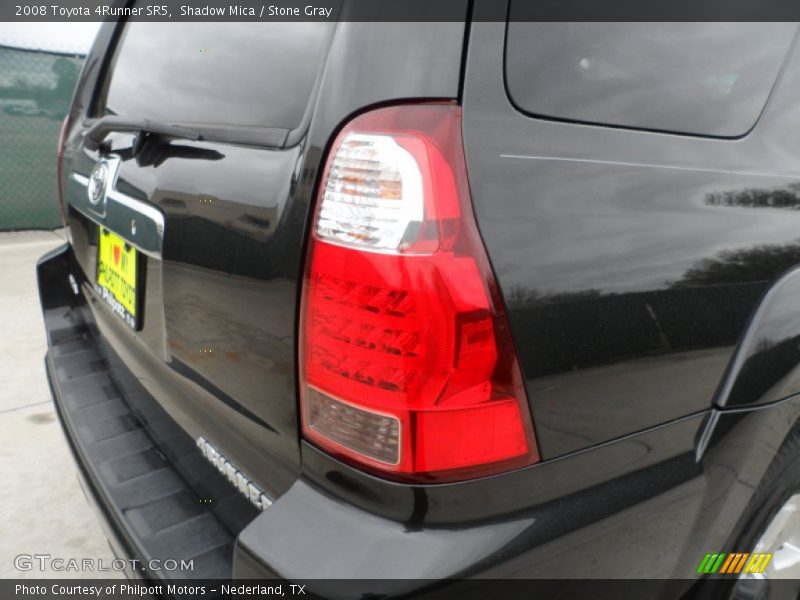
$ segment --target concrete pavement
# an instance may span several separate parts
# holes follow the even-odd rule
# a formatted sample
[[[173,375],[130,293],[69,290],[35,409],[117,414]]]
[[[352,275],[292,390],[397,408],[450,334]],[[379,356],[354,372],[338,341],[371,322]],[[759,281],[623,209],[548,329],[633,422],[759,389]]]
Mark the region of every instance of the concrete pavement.
[[[89,558],[109,565],[114,558],[99,524],[78,483],[73,462],[53,408],[43,362],[46,347],[36,285],[35,266],[39,257],[64,242],[63,234],[51,232],[0,232],[0,480],[3,490],[0,503],[0,578],[33,577],[114,577],[115,572],[85,573],[30,570],[22,573],[15,568],[14,557],[21,554],[49,554],[52,558],[77,559]]]

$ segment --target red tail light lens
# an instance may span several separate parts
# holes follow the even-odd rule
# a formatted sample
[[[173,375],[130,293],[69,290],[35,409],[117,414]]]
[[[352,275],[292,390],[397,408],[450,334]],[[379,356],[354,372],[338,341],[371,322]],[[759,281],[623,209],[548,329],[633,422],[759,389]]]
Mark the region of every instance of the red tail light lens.
[[[67,116],[62,123],[60,131],[57,152],[57,189],[60,214],[63,227],[67,227],[67,221],[64,195],[62,177],[63,172],[62,165],[69,117]]]
[[[529,410],[504,311],[471,208],[461,136],[460,107],[443,104],[380,108],[352,120],[335,140],[322,177],[308,255],[301,311],[301,407],[303,436],[330,453],[395,479],[446,481],[493,473],[539,460]]]

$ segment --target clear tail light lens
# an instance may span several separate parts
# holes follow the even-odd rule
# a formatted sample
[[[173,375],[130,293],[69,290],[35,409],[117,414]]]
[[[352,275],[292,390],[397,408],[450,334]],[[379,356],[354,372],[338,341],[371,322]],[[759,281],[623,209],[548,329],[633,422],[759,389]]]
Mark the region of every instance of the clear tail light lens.
[[[303,436],[338,457],[395,479],[447,481],[494,473],[538,461],[538,453],[517,359],[499,293],[472,213],[461,135],[460,107],[447,104],[418,104],[378,109],[353,119],[335,139],[322,177],[308,253],[301,311],[301,408]]]

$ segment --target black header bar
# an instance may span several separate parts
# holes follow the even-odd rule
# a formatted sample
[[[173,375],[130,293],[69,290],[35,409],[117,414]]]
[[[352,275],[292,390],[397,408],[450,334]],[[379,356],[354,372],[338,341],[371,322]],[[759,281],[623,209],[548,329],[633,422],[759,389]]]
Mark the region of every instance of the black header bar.
[[[214,2],[210,0],[141,0],[136,2],[113,0],[14,0],[0,3],[0,21],[17,22],[66,22],[124,20],[163,22],[176,21],[265,21],[278,22],[301,21],[380,21],[387,22],[464,21],[469,13],[469,0],[240,0],[232,2]],[[794,0],[511,0],[511,8],[506,0],[473,0],[472,21],[505,22],[509,16],[513,21],[611,21],[618,22],[665,21],[759,21],[763,22],[800,21],[800,2]]]

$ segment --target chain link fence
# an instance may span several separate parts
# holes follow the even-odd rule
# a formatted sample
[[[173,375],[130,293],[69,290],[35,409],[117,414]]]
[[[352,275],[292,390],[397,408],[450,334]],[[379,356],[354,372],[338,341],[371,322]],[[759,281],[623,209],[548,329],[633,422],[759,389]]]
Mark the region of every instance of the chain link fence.
[[[61,124],[67,112],[84,57],[76,54],[62,54],[0,46],[0,231],[27,229],[52,229],[60,226],[56,181],[56,151]]]

